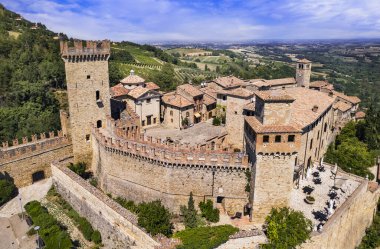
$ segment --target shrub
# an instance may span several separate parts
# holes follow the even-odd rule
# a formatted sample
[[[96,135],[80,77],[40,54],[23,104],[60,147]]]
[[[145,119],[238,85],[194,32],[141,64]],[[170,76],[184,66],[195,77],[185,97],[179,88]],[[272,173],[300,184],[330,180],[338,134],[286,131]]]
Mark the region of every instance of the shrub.
[[[212,123],[214,126],[220,126],[221,124],[221,119],[218,117],[214,117]]]
[[[71,163],[70,163],[68,167],[69,167],[70,171],[71,170],[83,178],[87,178],[88,174],[86,172],[86,163],[82,162],[80,162],[75,164]]]
[[[45,244],[45,249],[54,249],[58,248],[65,249],[70,249],[73,245],[68,233],[64,230],[62,228],[56,219],[51,215],[48,212],[38,201],[31,201],[25,205],[25,209],[28,214],[31,218],[34,224],[40,226],[39,234]],[[29,230],[28,234],[33,234],[33,232]]]
[[[102,241],[100,232],[97,230],[95,230],[92,235],[91,238],[92,241],[97,244],[100,244]]]
[[[159,234],[160,233],[169,237],[172,233],[172,229],[173,227],[170,221],[171,216],[169,212],[161,203],[161,201],[157,200],[159,201],[155,201],[147,203],[143,202],[144,203],[139,204],[138,225],[146,229],[146,231],[153,235]]]
[[[91,241],[92,235],[94,232],[94,231],[91,225],[85,218],[81,217],[80,217],[78,221],[79,225],[78,228],[82,233],[86,240]]]
[[[132,212],[136,214],[138,213],[138,207],[133,201],[124,199],[125,198],[118,197],[114,199],[115,201],[125,208]]]
[[[269,242],[268,244],[262,245],[262,248],[269,248],[284,249],[295,248],[310,238],[310,234],[312,230],[312,222],[306,218],[303,213],[299,211],[295,211],[285,207],[286,208],[275,209],[273,208],[268,216],[266,217],[267,229],[266,231]]]
[[[197,212],[195,209],[193,197],[193,195],[191,191],[190,194],[188,202],[188,206],[181,206],[180,209],[181,213],[184,217],[184,223],[186,228],[193,228],[197,227]]]
[[[182,244],[177,247],[179,249],[210,249],[215,248],[224,243],[228,240],[229,236],[237,232],[238,229],[230,225],[221,225],[223,226],[205,227],[201,227],[189,229],[186,229],[175,234],[174,237],[181,238]]]
[[[17,192],[17,188],[16,187],[12,181],[7,179],[0,179],[0,190],[1,188],[0,195],[0,206],[2,205],[11,199],[15,196]]]
[[[210,199],[205,202],[201,202],[199,203],[199,207],[201,211],[202,217],[203,217],[207,218],[205,219],[211,222],[218,222],[219,220],[219,211],[217,208],[213,208],[213,203]]]
[[[97,187],[98,187],[98,182],[97,178],[93,177],[94,178],[91,178],[89,182],[92,186]]]

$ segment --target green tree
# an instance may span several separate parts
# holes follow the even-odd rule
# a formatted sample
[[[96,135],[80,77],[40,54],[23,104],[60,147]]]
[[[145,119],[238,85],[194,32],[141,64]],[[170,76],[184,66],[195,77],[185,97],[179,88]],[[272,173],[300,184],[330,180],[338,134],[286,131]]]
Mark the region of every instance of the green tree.
[[[162,90],[166,90],[166,91],[175,89],[176,85],[177,85],[177,81],[175,78],[175,74],[174,67],[169,63],[165,63],[162,67],[161,71],[158,72],[154,77],[154,81],[160,86]]]
[[[203,217],[207,218],[205,219],[211,222],[218,222],[220,218],[219,215],[219,211],[218,209],[213,207],[213,203],[210,199],[205,202],[203,202],[203,201],[199,203],[199,207],[201,211],[202,217]]]
[[[197,210],[195,209],[193,195],[191,191],[190,194],[187,207],[185,206],[181,206],[180,209],[181,213],[184,217],[184,223],[186,228],[194,228],[198,226],[197,215]]]
[[[14,185],[13,181],[6,179],[0,179],[0,206],[7,202],[8,201],[15,196],[17,190],[15,185]]]
[[[155,235],[160,233],[166,236],[172,236],[172,230],[173,226],[170,221],[171,215],[169,211],[161,204],[161,201],[154,201],[152,202],[139,204],[138,223],[138,225],[146,229],[150,234]]]
[[[295,211],[285,207],[286,208],[275,209],[273,208],[270,213],[266,218],[267,229],[266,232],[269,242],[268,244],[262,245],[262,248],[266,248],[270,249],[274,248],[279,249],[286,249],[295,248],[310,238],[310,234],[312,230],[312,222],[306,218],[303,213],[299,211]]]
[[[221,124],[221,119],[218,117],[214,117],[212,123],[214,126],[220,126]]]

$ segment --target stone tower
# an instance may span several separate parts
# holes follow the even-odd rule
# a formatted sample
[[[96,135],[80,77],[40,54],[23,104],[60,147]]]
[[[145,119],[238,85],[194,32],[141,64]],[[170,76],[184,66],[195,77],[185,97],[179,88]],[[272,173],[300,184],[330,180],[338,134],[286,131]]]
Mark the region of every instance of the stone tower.
[[[109,72],[108,71],[108,60],[110,56],[110,41],[97,42],[93,41],[87,41],[85,48],[82,41],[74,41],[74,47],[70,47],[66,41],[61,41],[60,46],[61,56],[65,63],[65,67],[69,107],[69,113],[71,137],[73,145],[74,157],[75,161],[89,161],[91,158],[91,132],[92,126],[102,127],[106,125],[106,116],[110,114]]]
[[[311,71],[311,63],[309,60],[305,59],[300,59],[302,60],[297,61],[296,68],[296,79],[297,85],[298,87],[302,87],[309,88],[310,83]]]

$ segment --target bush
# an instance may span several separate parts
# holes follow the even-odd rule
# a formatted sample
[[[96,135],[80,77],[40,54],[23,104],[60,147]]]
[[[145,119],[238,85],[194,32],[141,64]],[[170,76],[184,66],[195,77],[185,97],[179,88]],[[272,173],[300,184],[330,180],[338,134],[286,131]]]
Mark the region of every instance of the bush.
[[[193,197],[193,195],[191,191],[190,194],[188,202],[188,206],[181,206],[180,209],[181,213],[184,217],[184,224],[186,228],[193,228],[197,227],[197,212],[195,209]]]
[[[100,244],[102,241],[100,232],[97,230],[95,230],[92,235],[91,238],[92,241],[97,244]]]
[[[208,199],[207,202],[201,202],[199,203],[199,207],[201,211],[202,217],[203,217],[207,218],[205,219],[211,222],[218,222],[219,220],[219,211],[216,207],[214,210],[212,200]]]
[[[125,198],[118,197],[114,199],[115,201],[125,208],[132,212],[136,214],[138,213],[138,207],[133,201],[124,199]]]
[[[220,126],[221,124],[221,119],[218,117],[214,117],[212,123],[214,126]]]
[[[67,231],[63,230],[61,226],[55,218],[51,215],[48,212],[38,201],[33,201],[25,204],[25,209],[28,214],[31,218],[34,224],[40,226],[39,234],[45,244],[45,249],[54,249],[58,248],[65,249],[70,249],[73,245],[69,235]],[[29,231],[28,234],[32,234],[34,232]]]
[[[175,234],[174,237],[181,238],[182,244],[177,247],[179,249],[210,249],[215,248],[224,243],[228,240],[229,236],[237,232],[238,229],[230,225],[221,225],[223,226],[205,227],[201,227],[189,229],[186,229]]]
[[[81,217],[80,217],[78,221],[79,226],[78,227],[78,228],[82,233],[86,240],[91,241],[92,236],[94,232],[94,231],[91,225],[85,218]]]
[[[84,162],[80,162],[75,164],[71,163],[70,163],[68,167],[69,167],[70,171],[71,170],[83,178],[85,178],[86,174],[86,164]]]
[[[156,201],[151,202],[147,203],[143,203],[139,204],[138,225],[146,229],[147,232],[153,235],[159,234],[160,233],[166,236],[171,236],[173,227],[170,221],[171,216],[169,212],[161,203],[161,201]]]
[[[90,179],[89,182],[92,186],[97,187],[98,187],[98,182],[97,178],[94,177]]]
[[[279,249],[284,249],[295,248],[310,238],[310,234],[312,230],[312,222],[306,218],[302,212],[292,210],[286,207],[286,208],[275,209],[273,208],[270,213],[266,218],[267,228],[266,232],[269,242],[268,244],[262,245],[262,248],[266,248],[270,249],[274,248]]]
[[[0,195],[0,206],[2,205],[11,199],[15,196],[17,192],[17,188],[16,187],[12,181],[7,179],[0,179],[0,190],[1,188]]]

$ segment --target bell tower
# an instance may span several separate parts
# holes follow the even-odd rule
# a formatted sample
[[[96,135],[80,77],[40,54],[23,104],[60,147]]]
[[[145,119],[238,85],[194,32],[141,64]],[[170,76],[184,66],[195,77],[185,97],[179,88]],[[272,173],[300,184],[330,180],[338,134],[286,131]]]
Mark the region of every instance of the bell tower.
[[[311,61],[310,61],[306,59],[300,59],[302,60],[298,60],[296,66],[296,79],[297,85],[298,87],[302,87],[309,88],[310,83],[311,71]]]
[[[69,47],[68,41],[60,41],[60,48],[61,56],[65,63],[65,67],[68,97],[69,107],[69,113],[71,136],[75,161],[90,161],[92,152],[91,145],[91,133],[92,125],[96,125],[98,128],[106,126],[106,116],[110,114],[109,72],[108,69],[108,60],[110,56],[110,42],[106,40],[101,42],[91,41],[87,41],[84,47],[82,41],[76,40],[73,47]]]

